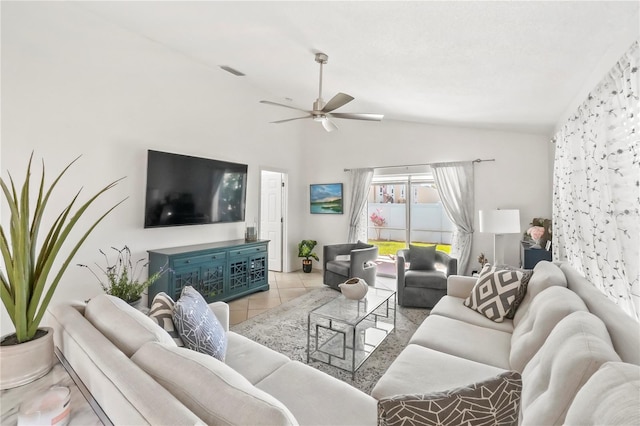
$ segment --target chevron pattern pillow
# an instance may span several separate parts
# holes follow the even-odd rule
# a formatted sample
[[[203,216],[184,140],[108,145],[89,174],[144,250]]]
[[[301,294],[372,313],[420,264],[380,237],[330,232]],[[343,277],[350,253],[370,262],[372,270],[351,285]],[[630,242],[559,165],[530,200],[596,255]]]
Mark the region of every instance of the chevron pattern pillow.
[[[189,349],[210,355],[224,362],[227,348],[227,336],[224,329],[200,293],[191,286],[186,286],[182,291],[180,299],[175,304],[173,311],[173,319],[177,330],[185,346]]]
[[[508,371],[497,376],[474,384],[442,392],[438,392],[430,394],[400,395],[382,399],[378,401],[378,426],[407,426],[412,425],[455,426],[461,425],[470,426],[514,426],[518,424],[519,410],[522,387],[521,375],[515,371]]]
[[[159,292],[153,299],[148,316],[152,319],[166,331],[168,332],[178,347],[184,347],[184,344],[175,327],[173,320],[173,308],[175,303],[172,298],[163,292]]]
[[[484,315],[488,318],[496,322],[503,322],[504,318],[509,314],[522,291],[524,272],[517,270],[499,270],[495,267],[486,264],[479,276],[477,281],[470,294],[464,302],[464,305]]]

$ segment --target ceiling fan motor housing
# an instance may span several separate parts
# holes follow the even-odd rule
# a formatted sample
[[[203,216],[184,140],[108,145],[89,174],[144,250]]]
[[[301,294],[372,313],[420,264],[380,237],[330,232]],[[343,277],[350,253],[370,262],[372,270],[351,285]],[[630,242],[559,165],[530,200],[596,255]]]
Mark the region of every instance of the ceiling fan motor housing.
[[[316,53],[315,56],[315,61],[322,64],[326,64],[328,60],[328,55],[327,55],[323,53]]]

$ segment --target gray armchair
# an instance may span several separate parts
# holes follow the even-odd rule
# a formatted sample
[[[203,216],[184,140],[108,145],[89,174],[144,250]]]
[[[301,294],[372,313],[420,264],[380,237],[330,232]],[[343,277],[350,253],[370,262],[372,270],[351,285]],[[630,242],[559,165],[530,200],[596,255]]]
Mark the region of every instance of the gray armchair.
[[[397,252],[397,258],[396,262],[397,272],[397,290],[398,306],[431,308],[446,294],[447,288],[447,276],[457,274],[457,259],[456,259],[441,251],[435,251],[435,261],[433,269],[406,269],[406,264],[411,262],[410,253],[410,249],[402,249]],[[418,263],[419,259],[414,259],[414,263]],[[414,249],[414,256],[417,252]]]
[[[375,261],[378,256],[378,247],[358,241],[357,243],[350,243],[330,245],[323,246],[323,257],[324,283],[337,290],[339,285],[348,279],[356,277],[363,279],[371,286],[375,285],[376,269],[376,265]]]

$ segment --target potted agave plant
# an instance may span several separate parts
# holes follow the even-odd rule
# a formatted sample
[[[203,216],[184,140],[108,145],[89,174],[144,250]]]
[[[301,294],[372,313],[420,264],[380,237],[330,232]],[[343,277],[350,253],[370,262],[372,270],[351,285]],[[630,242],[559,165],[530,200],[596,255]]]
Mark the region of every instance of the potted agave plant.
[[[81,264],[77,265],[86,268],[96,277],[105,293],[118,297],[135,307],[139,309],[142,293],[165,273],[168,269],[166,265],[143,281],[139,278],[141,271],[149,264],[143,259],[139,259],[134,263],[131,259],[131,252],[128,246],[125,246],[121,249],[111,247],[117,254],[116,259],[112,264],[104,251],[98,250],[105,257],[106,267],[97,266],[104,276],[104,280],[87,265]]]
[[[315,252],[313,252],[314,247],[317,245],[317,241],[313,240],[302,240],[298,246],[299,252],[298,257],[304,258],[302,261],[303,268],[303,272],[308,273],[312,272],[312,261],[310,258],[316,259],[314,260],[319,261],[319,258]]]
[[[28,164],[24,183],[19,193],[10,174],[8,186],[4,179],[0,179],[3,196],[10,209],[9,227],[0,226],[0,246],[4,269],[0,271],[0,294],[3,305],[15,328],[15,332],[2,337],[0,341],[0,389],[8,389],[28,383],[46,374],[52,368],[54,359],[53,342],[53,329],[38,327],[57,287],[70,262],[87,237],[104,218],[124,200],[120,201],[104,213],[74,242],[68,241],[70,234],[86,211],[95,200],[118,183],[119,179],[104,187],[74,211],[80,190],[53,220],[49,229],[41,229],[46,208],[52,192],[64,174],[79,157],[66,166],[49,187],[45,188],[45,171],[44,162],[35,204],[31,198],[30,185],[32,154]],[[71,250],[58,260],[61,249],[68,242]],[[42,242],[37,240],[41,232],[46,236]]]

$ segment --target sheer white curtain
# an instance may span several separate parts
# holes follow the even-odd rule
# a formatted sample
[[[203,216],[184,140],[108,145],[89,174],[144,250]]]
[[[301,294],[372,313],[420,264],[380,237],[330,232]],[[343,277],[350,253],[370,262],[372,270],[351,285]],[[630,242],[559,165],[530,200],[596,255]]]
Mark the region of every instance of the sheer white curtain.
[[[367,225],[365,208],[367,204],[367,199],[369,188],[371,184],[374,172],[373,168],[361,168],[359,169],[353,169],[349,171],[350,185],[349,224],[348,242],[352,243],[358,240],[367,241]]]
[[[431,164],[433,171],[434,178],[441,201],[449,218],[456,226],[453,236],[451,255],[458,260],[458,274],[466,274],[470,258],[473,238],[474,202],[474,171],[472,162],[454,162],[450,163],[439,163]]]
[[[640,297],[640,130],[640,79],[639,75],[640,51],[636,41],[627,52],[592,92],[556,136],[556,150],[554,168],[553,220],[553,251],[555,260],[566,260],[632,317],[638,318],[637,301]]]

